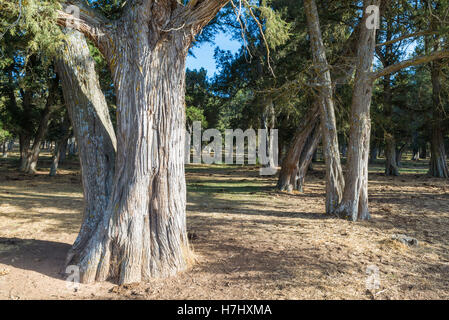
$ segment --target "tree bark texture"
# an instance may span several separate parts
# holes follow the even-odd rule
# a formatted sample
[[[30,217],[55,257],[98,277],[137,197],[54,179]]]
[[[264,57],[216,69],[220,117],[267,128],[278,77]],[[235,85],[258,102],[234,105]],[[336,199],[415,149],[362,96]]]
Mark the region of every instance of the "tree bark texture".
[[[144,281],[154,277],[167,277],[185,269],[190,254],[186,231],[186,190],[184,170],[185,115],[184,102],[185,61],[189,47],[195,36],[216,14],[229,1],[225,0],[191,1],[184,5],[174,1],[156,1],[145,0],[126,3],[122,17],[115,21],[109,21],[96,14],[91,14],[88,9],[81,12],[78,28],[95,43],[107,60],[111,69],[116,92],[118,112],[117,119],[117,155],[110,199],[93,234],[73,260],[80,268],[81,281],[86,283],[114,278],[121,284]],[[66,13],[59,12],[59,21],[63,26],[68,18]]]
[[[366,25],[367,17],[366,8],[371,5],[380,6],[380,0],[364,0],[364,17],[361,22],[362,26],[357,49],[357,56],[356,71],[351,108],[350,133],[347,166],[346,164],[345,186],[342,201],[337,211],[339,215],[347,218],[353,221],[370,219],[370,215],[368,205],[368,172],[370,137],[371,122],[370,115],[370,110],[373,87],[373,81],[371,74],[376,43],[376,29],[369,29]]]
[[[67,265],[78,259],[81,250],[85,248],[89,240],[93,235],[108,205],[112,192],[115,161],[116,139],[113,127],[109,115],[109,110],[95,71],[95,64],[90,55],[87,43],[83,35],[76,31],[68,31],[66,35],[64,53],[57,62],[57,70],[61,80],[64,98],[75,135],[80,147],[79,155],[81,168],[84,197],[84,217],[80,232],[67,258]],[[56,154],[59,155],[64,143],[69,138],[67,133],[58,144]],[[65,119],[65,127],[68,134],[69,123]]]
[[[304,5],[306,14],[314,65],[316,72],[318,91],[318,96],[321,118],[321,130],[323,137],[323,149],[326,166],[326,214],[333,214],[341,200],[344,186],[345,183],[341,166],[340,156],[338,142],[333,95],[333,88],[330,70],[321,33],[318,12],[316,5],[315,0],[305,0]]]

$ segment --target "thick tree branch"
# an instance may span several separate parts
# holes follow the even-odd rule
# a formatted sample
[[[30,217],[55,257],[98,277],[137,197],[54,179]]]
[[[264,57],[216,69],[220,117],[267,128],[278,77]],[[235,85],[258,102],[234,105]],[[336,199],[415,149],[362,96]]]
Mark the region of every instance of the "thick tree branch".
[[[437,51],[429,55],[421,56],[411,59],[406,60],[390,66],[382,69],[376,72],[373,72],[370,77],[372,81],[376,80],[376,79],[384,76],[390,74],[397,72],[400,70],[408,67],[426,63],[432,61],[449,57],[449,51]]]
[[[230,0],[190,0],[179,15],[177,15],[172,23],[171,27],[175,29],[175,28],[183,26],[192,28],[194,33],[197,33],[213,19],[217,14]]]
[[[108,52],[114,33],[113,22],[109,20],[97,11],[87,7],[80,1],[74,1],[70,0],[62,4],[62,10],[58,10],[58,15],[57,22],[60,26],[72,28],[82,33],[93,42],[98,47],[105,57],[109,56]],[[70,6],[75,6],[79,8],[79,17],[74,16],[76,15],[70,13]]]

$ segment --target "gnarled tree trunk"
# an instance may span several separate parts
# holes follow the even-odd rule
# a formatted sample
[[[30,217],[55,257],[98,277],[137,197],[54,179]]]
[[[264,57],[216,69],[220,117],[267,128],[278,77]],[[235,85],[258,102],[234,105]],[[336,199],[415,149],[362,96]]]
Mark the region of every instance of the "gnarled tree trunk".
[[[118,111],[117,128],[117,156],[111,197],[95,230],[85,246],[71,260],[80,267],[81,281],[87,283],[112,278],[117,279],[120,284],[147,280],[153,277],[166,277],[186,268],[189,252],[186,230],[186,191],[184,171],[184,150],[185,128],[184,97],[185,65],[186,56],[193,38],[216,14],[229,1],[225,0],[191,1],[185,6],[174,1],[144,1],[127,2],[122,18],[115,21],[109,21],[88,9],[80,11],[78,28],[93,40],[106,58],[111,68],[116,91]],[[58,20],[64,25],[66,20],[72,17],[60,11]]]
[[[104,96],[101,90],[95,68],[95,63],[90,55],[86,40],[80,32],[71,31],[66,34],[66,43],[63,57],[57,60],[57,71],[61,79],[64,98],[75,135],[80,147],[79,155],[81,168],[84,197],[84,217],[80,232],[67,258],[67,264],[78,258],[81,250],[85,248],[97,227],[109,202],[113,187],[112,182],[114,174],[116,141],[114,130],[109,115],[109,110]],[[58,145],[56,152],[59,156],[63,142],[68,138],[67,134]],[[64,124],[68,131],[69,123],[66,119]]]

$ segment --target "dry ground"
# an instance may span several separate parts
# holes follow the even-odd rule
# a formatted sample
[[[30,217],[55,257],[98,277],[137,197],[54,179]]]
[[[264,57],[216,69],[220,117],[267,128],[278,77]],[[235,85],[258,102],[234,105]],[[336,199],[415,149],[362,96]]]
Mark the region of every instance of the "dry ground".
[[[79,168],[75,162],[66,164],[58,177],[50,178],[45,167],[34,177],[15,172],[14,161],[0,159],[0,299],[344,299],[449,299],[449,186],[447,180],[433,179],[421,174],[423,167],[408,167],[400,177],[388,178],[379,173],[380,165],[371,169],[370,180],[371,221],[354,223],[322,215],[324,200],[323,172],[318,170],[309,175],[304,194],[279,193],[274,190],[275,178],[259,177],[257,168],[234,166],[190,166],[187,170],[188,196],[188,230],[198,261],[190,269],[176,277],[140,285],[117,286],[108,282],[91,285],[82,285],[79,291],[69,290],[60,272],[66,252],[75,238],[80,225],[83,201]],[[371,291],[366,289],[367,267],[373,265],[379,269],[380,287]],[[419,247],[409,247],[390,239],[397,232],[419,239]]]

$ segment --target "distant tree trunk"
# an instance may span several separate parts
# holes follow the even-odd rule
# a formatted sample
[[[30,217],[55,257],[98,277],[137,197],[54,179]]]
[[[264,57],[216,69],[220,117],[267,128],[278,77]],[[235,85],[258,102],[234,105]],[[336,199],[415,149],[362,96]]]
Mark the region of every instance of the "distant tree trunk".
[[[385,144],[385,176],[399,176],[399,170],[397,166],[396,157],[396,145],[395,138],[393,132],[393,124],[392,115],[393,111],[392,100],[391,75],[389,74],[384,77],[383,82],[383,100],[385,128],[384,136]],[[384,67],[390,65],[386,62],[384,62]]]
[[[418,161],[420,157],[419,148],[418,137],[418,133],[416,132],[414,132],[412,142],[412,156],[411,160],[414,161]]]
[[[60,78],[56,77],[51,81],[51,85],[49,87],[49,92],[45,108],[42,112],[41,117],[39,124],[33,143],[31,150],[27,153],[24,165],[22,169],[25,173],[33,174],[36,172],[36,168],[42,143],[47,131],[50,117],[51,113],[56,101],[56,97],[59,84],[59,79]]]
[[[370,136],[371,123],[370,114],[370,108],[373,89],[373,79],[371,79],[371,73],[373,62],[376,43],[376,29],[370,29],[366,27],[367,17],[366,8],[370,5],[380,6],[380,0],[365,0],[363,9],[365,18],[361,21],[362,27],[357,49],[357,53],[356,74],[354,84],[351,110],[350,129],[350,135],[348,152],[347,171],[345,177],[346,186],[344,190],[343,199],[337,211],[341,215],[353,221],[370,219],[370,215],[368,205],[368,171]]]
[[[398,168],[402,167],[402,157],[403,153],[405,150],[407,146],[407,143],[404,143],[401,147],[396,150],[396,164]]]
[[[385,165],[385,175],[390,176],[399,176],[399,170],[397,165],[397,161],[396,146],[394,137],[390,134],[389,133],[385,133],[385,158],[386,156]]]
[[[274,158],[275,152],[272,151],[273,145],[274,147],[273,135],[269,134],[270,130],[275,128],[276,118],[273,101],[271,97],[264,97],[262,100],[262,104],[263,111],[261,120],[263,129],[267,130],[266,141],[266,146],[267,146],[265,150],[268,150],[268,162],[266,165],[266,167],[274,168],[276,165]]]
[[[62,126],[62,136],[56,143],[55,148],[53,152],[52,163],[49,175],[52,176],[56,176],[59,165],[62,149],[67,143],[67,141],[70,135],[70,123],[69,114],[67,113],[64,117],[64,118]]]
[[[95,63],[90,55],[87,43],[83,35],[77,32],[66,32],[66,43],[63,58],[57,60],[57,71],[61,79],[64,98],[76,138],[80,145],[80,151],[79,155],[81,168],[84,196],[84,219],[78,236],[67,257],[66,264],[78,263],[81,253],[86,247],[103,216],[112,195],[116,147],[116,139],[105,98],[101,90],[98,78],[95,69]],[[67,134],[59,144],[56,154],[60,154],[64,144],[68,138]],[[65,120],[65,126],[68,132],[69,124]]]
[[[378,152],[379,152],[377,144],[373,144],[371,147],[370,156],[370,160],[368,161],[372,164],[374,164],[376,161],[378,157]]]
[[[420,159],[427,159],[427,144],[425,141],[421,146],[420,151],[421,149],[420,154]]]
[[[2,156],[3,158],[7,158],[8,156],[8,146],[7,148],[8,142],[6,141],[5,140],[2,144]]]
[[[317,104],[313,106],[311,111],[307,113],[307,115],[301,123],[300,127],[296,133],[292,143],[285,156],[282,164],[277,186],[278,189],[282,191],[292,192],[294,190],[298,190],[299,187],[298,182],[300,167],[300,160],[308,140],[317,124],[319,124],[319,109]]]
[[[20,162],[19,169],[20,171],[24,171],[26,166],[26,162],[27,156],[28,155],[31,142],[31,140],[29,136],[25,134],[19,134],[19,142]]]
[[[68,138],[60,142],[62,143],[60,147],[59,156],[59,164],[63,164],[65,162],[67,155],[67,151],[68,141],[70,137],[70,135]]]
[[[443,106],[441,102],[441,60],[436,60],[431,65],[431,69],[433,106],[432,132],[431,145],[431,153],[429,175],[440,178],[449,178],[449,172],[447,164],[443,133],[442,122],[443,114],[442,110]]]
[[[327,60],[325,49],[320,28],[319,18],[315,0],[304,0],[304,6],[306,14],[314,65],[316,70],[317,82],[319,93],[318,97],[321,117],[321,130],[323,137],[323,150],[326,167],[326,213],[330,214],[334,213],[341,199],[344,186],[344,179],[341,166],[334,106],[332,81],[330,71],[330,67]]]
[[[321,127],[319,123],[317,123],[312,133],[308,138],[300,158],[298,168],[299,166],[297,177],[296,186],[296,190],[303,192],[304,190],[304,183],[306,175],[308,170],[311,169],[312,161],[313,156],[322,137],[321,131]]]

